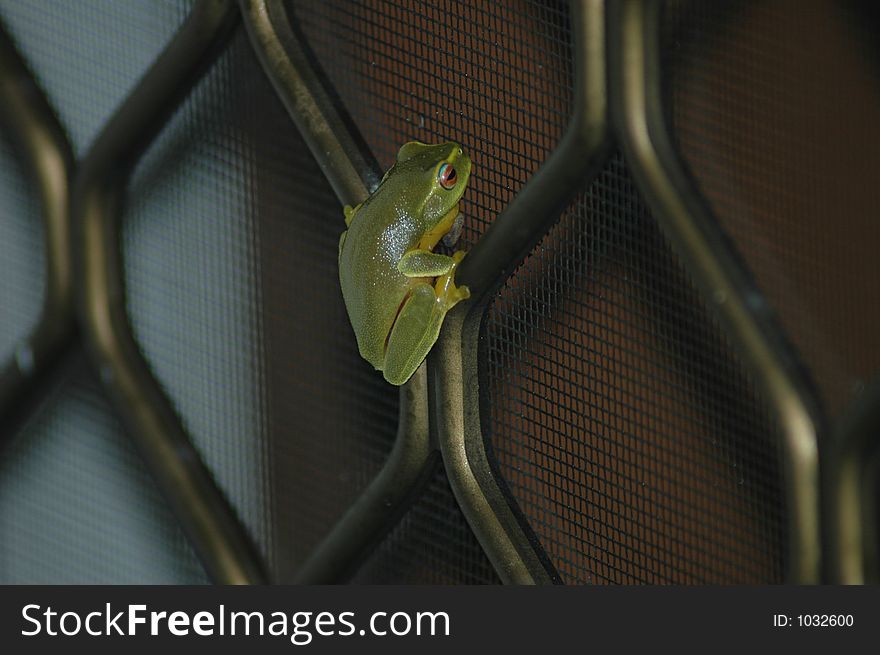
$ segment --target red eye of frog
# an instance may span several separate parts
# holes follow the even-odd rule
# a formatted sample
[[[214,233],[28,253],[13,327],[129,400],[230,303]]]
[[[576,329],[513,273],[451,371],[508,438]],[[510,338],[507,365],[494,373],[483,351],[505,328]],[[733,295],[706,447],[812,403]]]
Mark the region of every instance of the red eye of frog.
[[[457,179],[457,173],[454,167],[448,163],[443,163],[440,167],[438,173],[438,179],[440,186],[447,190],[451,190],[456,185]]]

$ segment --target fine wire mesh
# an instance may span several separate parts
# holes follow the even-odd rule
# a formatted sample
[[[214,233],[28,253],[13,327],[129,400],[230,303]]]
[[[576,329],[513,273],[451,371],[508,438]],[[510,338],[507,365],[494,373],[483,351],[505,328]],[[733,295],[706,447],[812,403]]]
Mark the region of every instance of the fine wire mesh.
[[[70,376],[65,377],[65,384],[44,398],[39,411],[0,452],[0,579],[5,584],[203,584],[208,580],[190,545],[130,440],[121,437],[123,429],[82,358],[78,358]]]
[[[497,575],[472,534],[464,517],[458,509],[444,468],[438,465],[423,495],[406,514],[374,553],[366,560],[352,580],[353,584],[498,584]]]
[[[619,155],[615,155],[510,279],[490,306],[481,340],[484,435],[513,496],[566,583],[762,583],[783,581],[786,534],[780,455],[775,428],[718,327],[666,243]]]
[[[399,147],[411,139],[431,143],[457,141],[472,158],[474,166],[469,186],[460,204],[465,226],[458,248],[468,248],[538,169],[559,141],[570,113],[572,90],[571,34],[566,3],[557,2],[463,3],[458,2],[371,1],[367,2],[290,2],[292,25],[303,37],[338,98],[383,168],[390,166]],[[497,582],[455,504],[447,484],[435,480],[431,490],[380,549],[387,553],[425,553],[422,572],[405,574],[410,581],[435,581],[453,557],[464,563],[453,569],[473,582]],[[446,541],[446,551],[438,554],[431,524],[439,516],[448,516],[458,541]],[[365,570],[390,580],[388,569],[369,561]],[[455,576],[444,572],[442,580],[453,581]]]
[[[199,583],[207,580],[182,533],[109,406],[80,363],[75,374],[65,380],[60,390],[49,398],[16,437],[14,445],[4,451],[0,465],[0,521],[3,527],[0,543],[0,579],[4,582],[164,582]],[[68,130],[76,152],[81,155],[117,106],[178,28],[191,3],[181,1],[147,4],[133,1],[108,3],[96,0],[73,3],[35,2],[0,2],[0,16]],[[41,294],[33,290],[38,279],[42,283],[42,237],[17,235],[0,241],[1,265],[17,267],[8,279],[18,287],[14,293],[30,295],[34,317],[40,312]],[[29,220],[26,230],[40,229],[36,207],[17,199],[0,220],[2,236]],[[4,161],[2,177],[5,181],[17,169]],[[4,305],[0,321],[6,331],[9,325]]]
[[[760,3],[734,2],[721,3],[673,2],[667,9],[664,27],[664,60],[672,126],[684,159],[727,233],[731,236],[815,380],[828,413],[835,419],[880,370],[880,302],[880,279],[875,256],[880,242],[880,186],[876,183],[880,160],[880,56],[876,40],[878,21],[868,5],[847,2],[778,0]]]

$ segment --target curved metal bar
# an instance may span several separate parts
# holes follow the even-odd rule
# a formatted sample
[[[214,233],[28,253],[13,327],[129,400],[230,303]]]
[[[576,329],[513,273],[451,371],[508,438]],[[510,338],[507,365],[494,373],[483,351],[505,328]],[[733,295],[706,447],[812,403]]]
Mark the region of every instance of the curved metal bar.
[[[829,582],[837,584],[857,584],[876,583],[880,574],[880,560],[877,519],[878,472],[880,472],[880,380],[875,380],[863,393],[841,421],[823,462],[827,484],[825,497],[827,519],[825,536],[827,545]]]
[[[268,77],[342,204],[353,206],[363,201],[378,185],[381,178],[381,170],[373,157],[367,150],[338,103],[332,101],[321,79],[316,63],[310,58],[303,40],[296,35],[282,0],[240,0],[244,20],[251,42]]]
[[[251,42],[268,77],[342,204],[353,206],[363,201],[382,179],[379,166],[363,145],[339,106],[333,103],[313,62],[309,58],[301,39],[295,34],[283,3],[278,0],[241,0],[242,14]],[[382,469],[305,562],[297,577],[299,584],[341,583],[352,574],[369,549],[389,531],[424,488],[434,464],[433,449],[429,444],[428,411],[424,365],[407,383],[400,388],[398,430],[392,452]]]
[[[604,11],[601,0],[576,0],[571,3],[575,66],[575,88],[573,114],[563,139],[542,168],[496,220],[463,261],[456,274],[456,280],[471,287],[473,301],[461,304],[448,314],[438,343],[429,358],[429,398],[432,420],[453,491],[474,532],[504,583],[526,584],[559,582],[559,577],[534,534],[491,469],[480,424],[478,358],[479,331],[488,304],[497,289],[558,218],[567,203],[589,178],[596,174],[607,157],[608,134],[606,113]]]
[[[69,209],[70,184],[73,177],[74,157],[66,135],[48,101],[4,28],[0,24],[0,122],[14,145],[36,187],[40,202],[46,253],[46,286],[41,316],[33,332],[18,345],[12,358],[0,368],[0,436],[11,436],[64,354],[72,346],[75,329],[74,314],[71,236]]]
[[[427,412],[422,411],[426,392],[426,368],[424,363],[401,389],[398,435],[388,460],[380,472],[347,511],[303,565],[295,580],[299,584],[335,584],[347,581],[378,542],[393,528],[430,479],[436,459],[428,438]]]
[[[246,533],[189,440],[171,404],[155,380],[134,339],[125,309],[123,274],[118,233],[127,182],[140,156],[219,52],[235,24],[237,13],[235,3],[219,0],[198,0],[181,29],[106,125],[82,163],[74,188],[73,210],[78,230],[78,268],[83,284],[79,308],[90,359],[129,430],[155,479],[170,503],[212,579],[222,583],[259,583],[265,580],[261,564]]]
[[[699,285],[769,401],[782,429],[782,446],[786,467],[786,490],[789,513],[789,580],[799,583],[814,583],[820,580],[819,482],[817,432],[818,403],[804,384],[796,358],[778,328],[769,308],[723,237],[709,209],[679,161],[665,122],[661,93],[660,2],[623,0],[613,5],[609,23],[609,47],[611,116],[637,183],[652,208],[670,242]]]

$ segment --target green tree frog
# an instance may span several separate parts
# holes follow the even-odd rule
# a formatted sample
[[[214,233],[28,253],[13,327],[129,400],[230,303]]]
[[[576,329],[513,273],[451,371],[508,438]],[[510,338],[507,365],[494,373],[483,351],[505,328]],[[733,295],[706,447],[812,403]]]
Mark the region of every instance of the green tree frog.
[[[445,314],[458,302],[469,297],[469,289],[454,284],[454,272],[466,253],[459,251],[450,256],[432,252],[439,240],[460,225],[459,204],[471,173],[471,160],[457,143],[431,145],[410,141],[402,146],[392,168],[387,171],[376,190],[362,203],[353,208],[345,206],[346,231],[342,233],[339,244],[339,274],[342,293],[361,356],[382,372],[385,379],[396,386],[405,383],[420,365],[437,339]]]

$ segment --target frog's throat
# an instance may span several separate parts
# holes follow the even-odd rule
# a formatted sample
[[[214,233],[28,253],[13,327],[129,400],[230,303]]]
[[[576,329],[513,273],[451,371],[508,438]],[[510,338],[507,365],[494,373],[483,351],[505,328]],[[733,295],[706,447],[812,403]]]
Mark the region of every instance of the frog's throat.
[[[418,244],[418,248],[431,251],[440,240],[452,227],[459,212],[459,205],[457,202],[450,210],[437,224],[435,227],[423,235]]]

